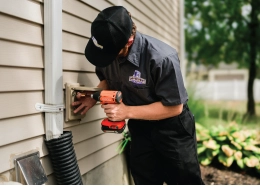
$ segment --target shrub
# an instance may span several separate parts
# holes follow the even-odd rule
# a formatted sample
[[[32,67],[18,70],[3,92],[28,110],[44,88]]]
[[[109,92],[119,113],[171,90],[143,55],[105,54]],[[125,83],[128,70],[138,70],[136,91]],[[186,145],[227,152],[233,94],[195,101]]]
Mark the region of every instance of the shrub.
[[[260,174],[260,147],[259,149],[260,142],[257,138],[260,132],[255,130],[241,130],[235,122],[231,122],[228,126],[224,127],[220,125],[216,127],[212,127],[208,129],[204,127],[198,123],[196,123],[197,143],[198,147],[197,149],[199,161],[202,165],[208,165],[212,163],[213,158],[217,158],[218,162],[222,164],[227,167],[230,167],[235,162],[241,170],[256,169]]]

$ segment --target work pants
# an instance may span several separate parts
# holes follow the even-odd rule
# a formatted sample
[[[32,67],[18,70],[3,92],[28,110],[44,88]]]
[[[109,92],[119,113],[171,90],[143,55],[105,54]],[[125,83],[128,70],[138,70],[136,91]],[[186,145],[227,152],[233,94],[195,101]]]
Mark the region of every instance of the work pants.
[[[188,185],[199,185],[204,184],[201,178],[200,168],[197,156],[197,149],[195,125],[194,117],[187,106],[185,105],[182,113],[178,116],[157,121],[137,120],[129,119],[128,126],[131,135],[130,158],[130,168],[135,184],[140,185],[159,185],[165,183],[169,185],[183,184]]]

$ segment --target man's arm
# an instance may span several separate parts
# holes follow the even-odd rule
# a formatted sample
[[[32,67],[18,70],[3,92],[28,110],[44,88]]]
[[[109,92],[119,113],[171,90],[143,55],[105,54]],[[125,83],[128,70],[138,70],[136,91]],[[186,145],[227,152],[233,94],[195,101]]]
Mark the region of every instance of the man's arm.
[[[160,102],[156,102],[148,105],[138,106],[129,106],[129,111],[127,115],[127,118],[135,119],[154,120],[158,120],[176,116],[180,114],[181,114],[183,108],[183,104],[178,105],[174,106],[165,106]]]
[[[100,81],[99,85],[97,87],[101,88],[103,90],[108,90],[108,85],[106,80],[101,80],[103,81]]]
[[[120,121],[124,119],[134,119],[153,120],[158,120],[165,119],[171,117],[177,116],[177,115],[181,114],[181,113],[183,109],[183,104],[181,104],[174,106],[165,106],[160,102],[156,102],[148,105],[136,106],[127,106],[122,103],[120,104],[109,104],[100,106],[105,109],[104,110],[106,114],[111,121]]]

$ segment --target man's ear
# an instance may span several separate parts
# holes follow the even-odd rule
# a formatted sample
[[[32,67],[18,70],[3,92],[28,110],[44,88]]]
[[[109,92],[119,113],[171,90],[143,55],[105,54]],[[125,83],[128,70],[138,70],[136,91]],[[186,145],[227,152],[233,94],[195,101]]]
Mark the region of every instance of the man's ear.
[[[128,41],[127,43],[127,47],[129,47],[133,44],[134,40],[134,38],[135,37],[131,36]]]

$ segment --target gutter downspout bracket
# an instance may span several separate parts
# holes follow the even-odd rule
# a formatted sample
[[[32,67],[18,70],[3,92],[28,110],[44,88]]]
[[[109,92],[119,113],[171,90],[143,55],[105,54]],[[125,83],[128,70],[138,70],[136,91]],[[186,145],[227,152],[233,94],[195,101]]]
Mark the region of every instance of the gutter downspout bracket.
[[[51,113],[55,112],[53,113],[58,112],[62,112],[64,108],[64,105],[49,105],[40,103],[36,103],[35,106],[36,110],[40,111],[41,112],[47,112]]]

